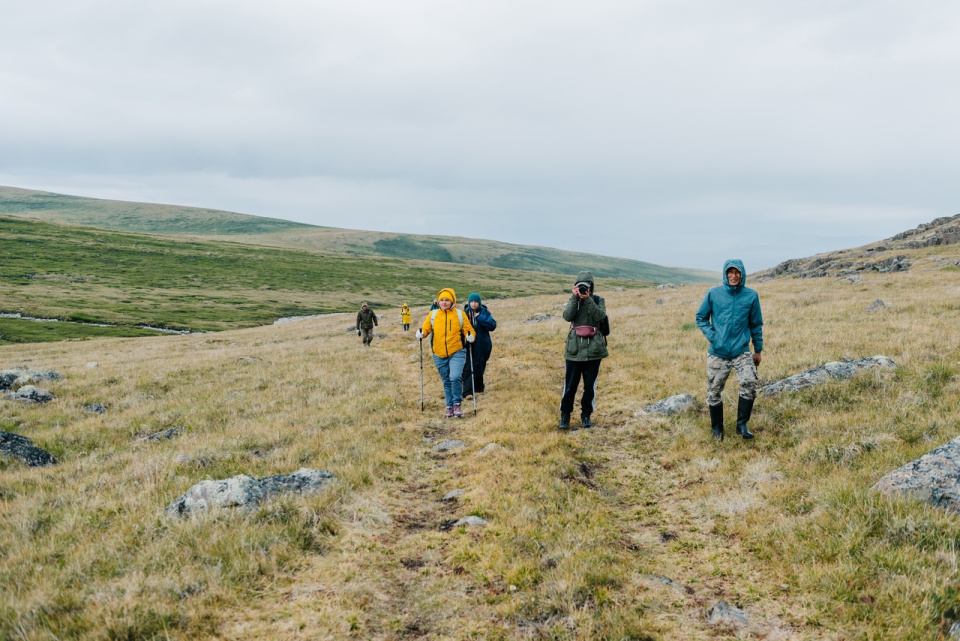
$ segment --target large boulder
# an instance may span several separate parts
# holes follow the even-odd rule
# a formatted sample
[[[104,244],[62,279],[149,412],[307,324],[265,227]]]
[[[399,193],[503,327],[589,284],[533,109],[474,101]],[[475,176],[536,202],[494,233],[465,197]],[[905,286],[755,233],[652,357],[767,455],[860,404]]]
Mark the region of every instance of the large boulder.
[[[57,464],[56,459],[46,451],[35,446],[30,439],[16,434],[0,431],[0,454],[11,456],[32,467],[39,467]]]
[[[63,378],[61,373],[51,370],[39,370],[22,367],[15,368],[0,371],[0,391],[15,389],[22,386],[43,381],[56,380]]]
[[[204,481],[193,486],[185,493],[165,508],[169,516],[182,517],[219,508],[254,509],[262,502],[280,493],[308,494],[316,492],[337,478],[331,472],[302,468],[291,474],[274,476],[257,479],[247,475],[239,475],[229,479]]]
[[[915,460],[884,475],[872,488],[885,496],[903,495],[915,497],[937,507],[951,510],[960,514],[960,436]]]
[[[640,413],[648,415],[657,415],[668,416],[692,409],[695,405],[695,400],[693,396],[688,394],[679,394],[661,400],[646,406],[641,409]]]
[[[56,396],[47,390],[30,385],[26,385],[21,387],[15,392],[5,395],[5,399],[34,404],[42,404],[57,399]]]
[[[884,355],[861,359],[827,363],[823,365],[800,373],[764,386],[761,390],[764,395],[772,395],[787,391],[797,391],[833,380],[849,379],[861,371],[869,369],[889,369],[897,367],[896,363]]]

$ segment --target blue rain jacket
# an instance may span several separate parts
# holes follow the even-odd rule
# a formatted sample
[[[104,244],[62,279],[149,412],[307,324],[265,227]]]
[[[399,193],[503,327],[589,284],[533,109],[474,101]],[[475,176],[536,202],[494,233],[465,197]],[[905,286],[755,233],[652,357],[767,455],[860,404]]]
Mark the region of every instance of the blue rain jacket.
[[[748,351],[751,339],[755,352],[760,353],[763,347],[762,327],[763,322],[759,298],[756,291],[745,286],[746,274],[742,261],[737,259],[726,260],[723,269],[723,285],[710,288],[696,314],[696,322],[710,344],[709,354],[728,360],[733,359]],[[730,285],[727,278],[727,270],[731,267],[738,269],[741,274],[741,283],[735,287]]]

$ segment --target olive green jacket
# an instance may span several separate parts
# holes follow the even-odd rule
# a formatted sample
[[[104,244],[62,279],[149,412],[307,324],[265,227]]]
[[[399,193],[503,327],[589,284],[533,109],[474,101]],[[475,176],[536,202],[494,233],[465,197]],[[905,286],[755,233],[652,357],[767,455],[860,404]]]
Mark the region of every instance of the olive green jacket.
[[[563,318],[572,324],[566,341],[565,358],[571,361],[589,361],[602,359],[609,355],[605,338],[598,331],[591,337],[581,337],[576,335],[574,326],[590,326],[597,327],[602,319],[606,317],[605,302],[603,298],[598,296],[591,296],[583,300],[572,294],[563,312]],[[595,303],[594,298],[600,301]]]
[[[357,315],[356,329],[370,330],[378,324],[376,316],[374,311],[368,307],[366,310],[361,309]]]

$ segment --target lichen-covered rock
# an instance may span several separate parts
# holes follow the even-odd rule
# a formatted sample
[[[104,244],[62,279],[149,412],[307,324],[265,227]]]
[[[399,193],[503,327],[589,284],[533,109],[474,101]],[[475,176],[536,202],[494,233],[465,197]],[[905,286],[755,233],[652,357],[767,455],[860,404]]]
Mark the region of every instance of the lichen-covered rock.
[[[489,524],[485,519],[477,516],[472,515],[470,516],[464,517],[458,520],[454,524],[454,526],[481,526]]]
[[[43,449],[36,447],[30,439],[17,434],[6,432],[0,432],[0,454],[5,454],[11,456],[32,467],[39,467],[57,464],[56,459]]]
[[[724,601],[719,601],[710,610],[708,614],[707,623],[711,625],[723,625],[733,627],[741,627],[747,625],[748,621],[748,617],[745,611],[729,604]]]
[[[787,391],[797,391],[832,380],[838,380],[849,379],[859,372],[868,369],[888,369],[897,367],[896,363],[883,355],[861,359],[827,363],[823,365],[775,382],[765,386],[761,390],[764,395],[772,395]]]
[[[646,406],[641,409],[640,413],[648,415],[657,415],[668,416],[692,409],[695,405],[695,400],[693,396],[688,394],[679,394],[661,400]]]
[[[154,442],[171,439],[184,433],[184,426],[174,426],[172,427],[143,437],[139,440]]]
[[[496,443],[489,443],[480,450],[477,454],[477,456],[483,457],[496,452],[505,448]]]
[[[465,491],[461,489],[457,489],[447,493],[441,500],[444,501],[452,501],[457,499],[465,494]]]
[[[63,378],[61,373],[51,370],[39,370],[22,367],[18,367],[0,371],[0,391],[15,389],[22,386],[42,381],[55,380]]]
[[[872,313],[880,311],[884,311],[891,307],[891,305],[878,298],[872,303],[863,311],[870,313]]]
[[[94,403],[84,407],[84,411],[88,413],[93,413],[102,415],[106,413],[106,409],[104,405],[100,403]]]
[[[524,320],[525,323],[538,323],[548,321],[554,318],[557,318],[557,316],[550,314],[542,313],[538,313]]]
[[[207,511],[216,508],[253,509],[265,500],[281,493],[309,494],[316,492],[337,478],[329,472],[302,468],[291,474],[274,476],[256,479],[248,475],[239,475],[230,479],[204,481],[193,486],[184,494],[166,507],[166,513],[171,516],[180,517]]]
[[[448,451],[466,446],[468,444],[462,440],[454,439],[444,441],[431,448],[435,451],[442,452]]]
[[[947,509],[960,513],[960,437],[956,438],[913,461],[884,475],[872,488],[886,496],[902,495],[911,496],[924,501],[936,507]]]
[[[12,400],[27,403],[31,403],[42,404],[57,399],[56,396],[47,390],[30,385],[26,385],[19,388],[16,392],[10,393],[5,396],[8,400]]]

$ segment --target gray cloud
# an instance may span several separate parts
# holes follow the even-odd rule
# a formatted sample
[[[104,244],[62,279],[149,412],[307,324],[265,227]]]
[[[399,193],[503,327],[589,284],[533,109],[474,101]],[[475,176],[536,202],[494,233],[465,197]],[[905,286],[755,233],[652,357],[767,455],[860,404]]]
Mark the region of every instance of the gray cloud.
[[[955,214],[960,98],[954,88],[960,66],[960,7],[950,2],[874,2],[742,3],[676,2],[527,3],[361,2],[69,2],[39,1],[6,7],[0,78],[0,180],[7,184],[99,196],[208,206],[327,225],[471,236],[594,251],[670,264],[710,267],[737,253],[756,269],[792,257],[877,239],[938,216]]]

